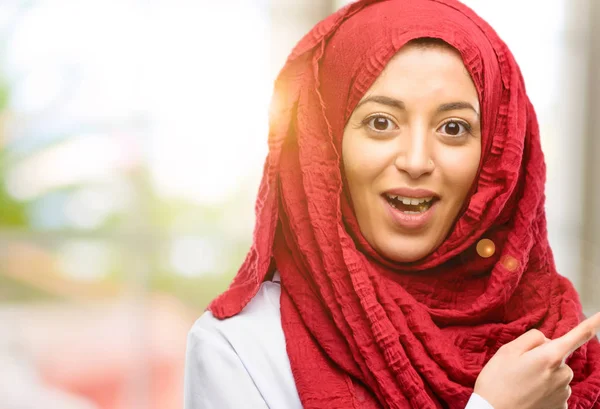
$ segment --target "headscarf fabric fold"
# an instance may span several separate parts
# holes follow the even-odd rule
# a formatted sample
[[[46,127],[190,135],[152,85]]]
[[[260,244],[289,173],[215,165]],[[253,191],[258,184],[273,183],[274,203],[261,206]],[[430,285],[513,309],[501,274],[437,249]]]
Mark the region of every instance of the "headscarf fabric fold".
[[[304,408],[463,408],[483,367],[500,347],[535,327],[554,340],[584,320],[580,300],[570,281],[557,273],[548,240],[544,207],[545,166],[535,112],[527,96],[522,76],[510,51],[490,26],[466,6],[454,0],[361,0],[342,9],[316,25],[296,46],[276,80],[270,120],[269,148],[255,209],[256,221],[252,247],[229,289],[208,305],[215,318],[226,318],[241,312],[275,265],[282,278],[281,315],[287,351],[300,398]],[[415,263],[394,263],[375,252],[361,234],[341,172],[341,143],[344,127],[355,106],[401,47],[418,37],[440,39],[458,50],[477,90],[482,114],[482,155],[477,178],[464,209],[444,242],[431,254]],[[569,356],[567,363],[574,371],[570,409],[600,409],[600,346],[595,338]],[[476,243],[483,238],[492,240],[497,250],[487,259],[477,255]]]

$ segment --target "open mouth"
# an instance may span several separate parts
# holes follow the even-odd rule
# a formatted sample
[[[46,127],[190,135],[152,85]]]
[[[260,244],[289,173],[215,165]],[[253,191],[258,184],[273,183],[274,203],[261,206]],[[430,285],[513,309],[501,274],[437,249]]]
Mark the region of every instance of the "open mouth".
[[[429,197],[415,198],[405,197],[387,194],[384,194],[383,196],[391,206],[400,211],[406,214],[420,214],[425,212],[431,208],[431,206],[440,198],[434,197]]]

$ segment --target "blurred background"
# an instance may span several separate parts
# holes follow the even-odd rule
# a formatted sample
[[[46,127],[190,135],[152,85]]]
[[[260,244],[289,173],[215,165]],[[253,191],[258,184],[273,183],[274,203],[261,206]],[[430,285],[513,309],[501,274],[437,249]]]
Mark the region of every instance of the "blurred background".
[[[185,335],[211,299],[225,289],[249,248],[254,220],[253,207],[267,146],[267,115],[273,80],[295,42],[322,18],[348,2],[330,0],[3,0],[0,4],[0,408],[80,409],[181,408]],[[600,207],[600,167],[596,156],[600,151],[600,2],[594,0],[547,0],[543,2],[516,0],[464,0],[496,29],[516,55],[539,118],[548,165],[547,206],[550,238],[559,272],[571,279],[579,291],[587,314],[600,310],[600,218],[594,211]]]

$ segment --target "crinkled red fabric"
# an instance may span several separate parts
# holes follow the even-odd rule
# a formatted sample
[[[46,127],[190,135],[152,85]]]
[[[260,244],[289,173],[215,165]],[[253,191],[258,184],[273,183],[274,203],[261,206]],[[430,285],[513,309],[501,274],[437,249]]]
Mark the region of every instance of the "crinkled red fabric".
[[[569,331],[584,318],[579,299],[571,283],[557,273],[548,241],[544,205],[545,166],[535,112],[527,96],[522,76],[512,54],[491,27],[465,6],[454,0],[361,0],[341,10],[318,24],[298,43],[276,81],[269,137],[269,152],[256,204],[256,223],[253,246],[229,289],[208,306],[218,319],[238,314],[254,295],[274,264],[282,276],[281,314],[288,354],[299,394],[304,408],[463,408],[483,367],[499,348],[534,327],[553,339]],[[340,169],[341,138],[345,124],[355,106],[392,57],[407,41],[423,37],[439,38],[458,49],[478,91],[482,112],[482,158],[478,176],[466,207],[443,244],[423,260],[408,265],[390,262],[377,254],[360,234]],[[600,408],[600,348],[596,338],[577,350],[566,362],[574,371],[570,409]],[[474,247],[482,237],[493,240],[497,252],[490,258],[479,257]]]

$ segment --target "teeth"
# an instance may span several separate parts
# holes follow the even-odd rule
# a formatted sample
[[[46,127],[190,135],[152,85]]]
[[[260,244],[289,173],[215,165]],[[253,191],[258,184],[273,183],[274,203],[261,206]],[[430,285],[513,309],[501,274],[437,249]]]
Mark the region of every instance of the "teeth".
[[[391,199],[400,201],[401,202],[405,205],[418,205],[422,203],[430,202],[433,198],[434,197],[418,198],[414,198],[404,197],[393,195],[388,195],[390,194],[386,195]]]

